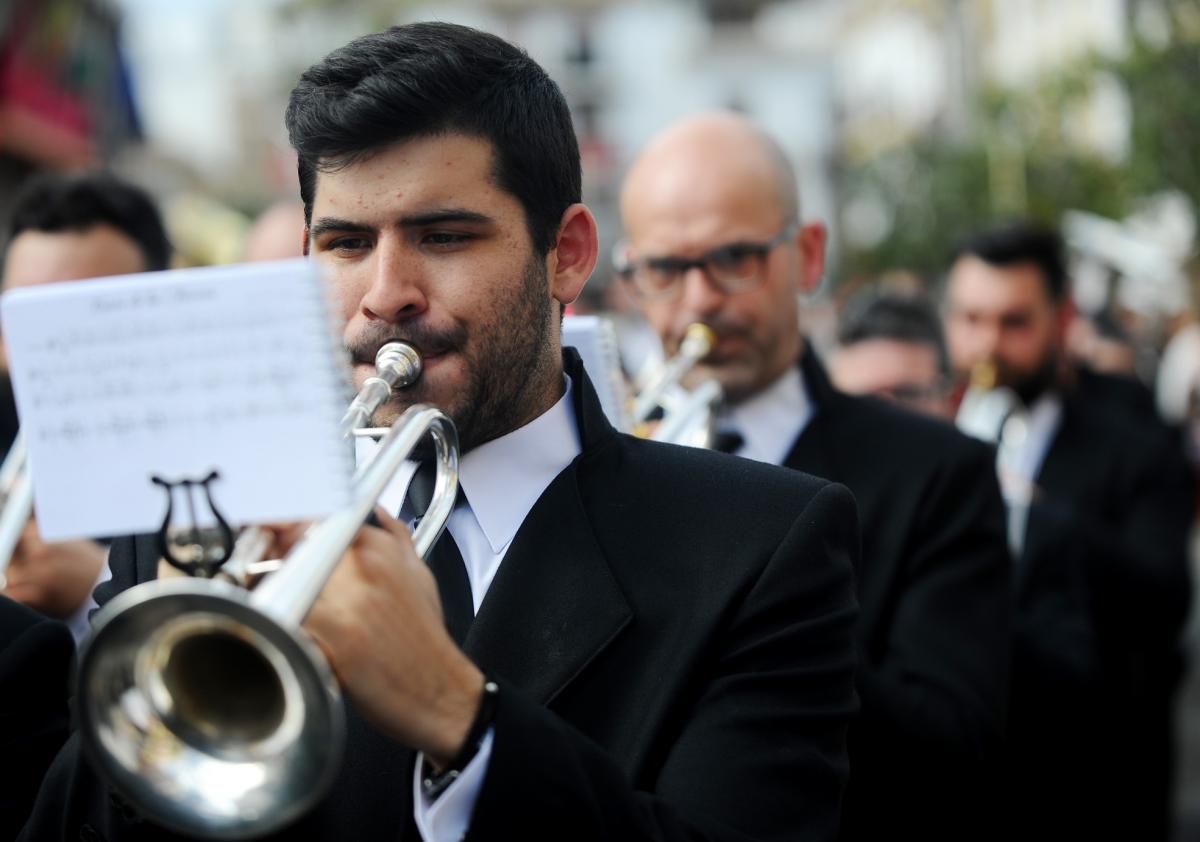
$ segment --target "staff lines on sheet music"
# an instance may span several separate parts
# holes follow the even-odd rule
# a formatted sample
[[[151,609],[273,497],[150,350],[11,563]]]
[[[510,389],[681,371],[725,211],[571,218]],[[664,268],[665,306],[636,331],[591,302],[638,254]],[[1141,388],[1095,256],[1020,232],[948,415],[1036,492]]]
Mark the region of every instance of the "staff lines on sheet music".
[[[299,326],[328,332],[329,322],[320,311],[299,310],[271,315],[270,320],[261,315],[239,318],[227,318],[220,314],[213,314],[211,320],[195,320],[186,325],[167,325],[157,321],[131,321],[118,329],[73,331],[62,334],[49,333],[39,342],[30,346],[31,351],[50,354],[67,354],[80,347],[96,350],[111,346],[126,348],[139,345],[155,346],[168,339],[173,345],[187,341],[190,334],[194,341],[210,342],[214,333],[243,334],[256,337],[263,344],[271,335],[292,337]]]
[[[269,400],[336,400],[345,392],[339,381],[333,381],[319,392],[314,392],[311,382],[297,375],[295,368],[279,364],[252,368],[233,378],[227,378],[208,371],[200,371],[194,376],[185,376],[178,373],[163,376],[151,371],[119,377],[77,375],[69,380],[60,376],[54,382],[44,381],[35,384],[29,396],[29,405],[36,410],[54,412],[77,406],[100,406],[150,400],[156,403],[187,399],[201,402],[227,394],[235,394],[250,390]]]
[[[198,413],[163,408],[143,412],[101,413],[86,420],[73,417],[47,421],[38,431],[38,438],[45,442],[69,446],[93,436],[100,439],[111,439],[116,445],[125,439],[135,443],[144,432],[160,433],[166,430],[183,432],[201,429],[218,430],[223,427],[235,427],[248,421],[286,424],[306,407],[306,401],[293,400],[284,402],[250,401],[212,408]],[[340,458],[342,443],[332,438],[326,452]]]
[[[215,348],[209,342],[177,342],[169,354],[152,355],[131,350],[126,353],[95,354],[83,349],[43,354],[28,365],[28,371],[38,380],[62,376],[69,377],[79,373],[93,376],[97,373],[118,372],[132,372],[150,369],[169,371],[182,368],[199,368],[223,365],[230,360],[242,360],[249,364],[264,358],[280,358],[278,346],[265,339],[248,339],[241,342],[229,342]],[[296,364],[306,364],[317,357],[315,349],[307,349],[305,358],[296,357],[297,351],[291,352]],[[327,354],[320,354],[319,359],[326,360]]]

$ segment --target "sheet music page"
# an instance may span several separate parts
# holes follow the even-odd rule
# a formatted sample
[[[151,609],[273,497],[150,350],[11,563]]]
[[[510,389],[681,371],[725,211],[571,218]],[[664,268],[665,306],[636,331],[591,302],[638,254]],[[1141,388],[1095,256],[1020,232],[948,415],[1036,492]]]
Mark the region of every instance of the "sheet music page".
[[[352,451],[339,435],[339,420],[349,399],[348,371],[320,279],[309,260],[296,260],[170,271],[15,289],[0,296],[0,315],[35,492],[35,511],[42,538],[52,540],[157,531],[166,512],[167,494],[150,477],[200,479],[215,469],[220,475],[210,486],[216,505],[231,524],[312,519],[345,506],[350,498]]]

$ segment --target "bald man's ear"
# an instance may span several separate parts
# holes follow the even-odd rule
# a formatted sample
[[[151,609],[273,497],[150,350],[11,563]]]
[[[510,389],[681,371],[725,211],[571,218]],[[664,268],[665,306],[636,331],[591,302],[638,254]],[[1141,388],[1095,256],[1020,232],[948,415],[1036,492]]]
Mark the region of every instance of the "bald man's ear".
[[[561,304],[570,304],[578,297],[595,266],[598,258],[598,237],[596,220],[585,205],[577,203],[570,206],[564,213],[560,225],[555,246],[547,256],[547,267],[552,295]]]
[[[810,294],[818,288],[823,277],[825,266],[825,252],[827,233],[823,224],[819,222],[812,222],[800,226],[796,235],[796,242],[801,262],[800,271],[798,275],[799,293]]]

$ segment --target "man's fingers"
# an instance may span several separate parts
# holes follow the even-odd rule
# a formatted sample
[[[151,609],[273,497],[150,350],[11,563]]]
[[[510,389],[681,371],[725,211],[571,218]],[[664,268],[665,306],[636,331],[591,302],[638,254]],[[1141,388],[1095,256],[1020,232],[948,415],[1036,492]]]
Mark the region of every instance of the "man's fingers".
[[[377,505],[373,512],[375,519],[380,527],[394,536],[411,541],[410,532],[405,524],[396,518],[392,517],[383,507]]]
[[[24,527],[14,552],[14,562],[18,562],[19,558],[35,555],[43,550],[45,546],[40,537],[36,524],[36,520],[31,517]]]

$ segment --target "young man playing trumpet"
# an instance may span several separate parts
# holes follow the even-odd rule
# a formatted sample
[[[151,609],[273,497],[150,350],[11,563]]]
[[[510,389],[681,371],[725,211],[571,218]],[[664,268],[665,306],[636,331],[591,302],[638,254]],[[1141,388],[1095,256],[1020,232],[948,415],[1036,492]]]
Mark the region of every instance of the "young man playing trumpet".
[[[414,553],[405,527],[382,513],[382,528],[364,527],[305,622],[352,702],[346,758],[331,791],[313,810],[274,839],[833,839],[847,770],[844,739],[854,704],[851,628],[856,610],[850,571],[858,549],[853,501],[844,489],[795,472],[622,437],[607,423],[576,355],[560,350],[560,309],[578,295],[596,260],[596,222],[580,200],[580,159],[566,104],[556,85],[524,53],[492,36],[447,24],[417,24],[358,39],[308,71],[292,94],[286,121],[299,157],[307,249],[331,280],[359,381],[381,343],[403,339],[423,354],[425,372],[376,419],[385,423],[414,401],[432,402],[453,416],[462,442],[461,497],[444,536],[462,555],[457,584],[434,575]],[[74,838],[88,826],[111,840],[177,838],[143,820],[134,804],[118,807],[73,746],[60,756],[25,839]],[[97,599],[154,576],[157,559],[149,542],[124,540],[113,547],[113,581]],[[442,616],[464,636],[456,642]]]

